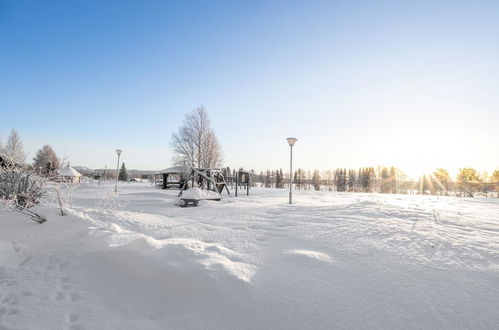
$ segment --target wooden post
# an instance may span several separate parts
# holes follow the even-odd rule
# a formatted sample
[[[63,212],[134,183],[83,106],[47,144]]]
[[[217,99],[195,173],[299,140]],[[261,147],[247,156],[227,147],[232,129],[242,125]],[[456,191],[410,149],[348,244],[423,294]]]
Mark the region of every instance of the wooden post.
[[[235,194],[236,198],[238,196],[238,192],[239,178],[239,172],[236,172],[236,181],[235,190]]]

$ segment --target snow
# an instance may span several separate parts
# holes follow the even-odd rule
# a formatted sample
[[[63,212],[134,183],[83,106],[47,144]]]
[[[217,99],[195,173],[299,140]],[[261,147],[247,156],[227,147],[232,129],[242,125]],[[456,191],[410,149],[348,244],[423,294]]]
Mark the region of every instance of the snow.
[[[287,252],[290,254],[302,255],[310,258],[315,259],[319,261],[327,262],[331,262],[331,257],[327,254],[322,252],[307,250],[294,249]]]
[[[182,198],[189,199],[195,199],[199,200],[208,199],[221,199],[221,197],[219,193],[209,190],[202,189],[195,187],[186,190],[182,192]]]
[[[75,189],[68,217],[59,216],[56,207],[45,203],[36,207],[49,220],[41,225],[10,211],[0,209],[0,329],[218,329],[421,328],[430,329],[499,328],[499,199],[490,199],[295,191],[293,205],[286,204],[288,191],[275,189],[253,189],[249,197],[225,198],[220,202],[201,201],[199,207],[181,208],[175,205],[178,191],[158,190],[145,183],[120,183],[118,196],[112,195],[113,185],[84,183]]]

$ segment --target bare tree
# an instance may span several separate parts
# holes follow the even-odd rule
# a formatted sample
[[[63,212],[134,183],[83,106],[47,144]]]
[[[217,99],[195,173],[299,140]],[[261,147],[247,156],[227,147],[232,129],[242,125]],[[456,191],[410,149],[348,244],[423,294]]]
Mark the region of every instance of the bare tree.
[[[23,150],[23,145],[19,135],[16,130],[12,130],[7,141],[7,143],[4,149],[4,154],[10,159],[16,163],[20,164],[24,163],[26,156]]]
[[[175,154],[174,159],[174,163],[181,165],[186,165],[197,168],[209,168],[220,167],[222,164],[222,150],[214,131],[210,126],[210,122],[206,110],[201,106],[185,116],[184,123],[172,137],[171,146]]]

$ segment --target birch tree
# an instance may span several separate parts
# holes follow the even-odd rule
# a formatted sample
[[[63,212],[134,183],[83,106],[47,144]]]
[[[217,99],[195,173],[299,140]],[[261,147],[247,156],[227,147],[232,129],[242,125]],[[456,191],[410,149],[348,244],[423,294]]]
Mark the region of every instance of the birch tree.
[[[9,159],[15,163],[20,164],[24,163],[26,156],[23,150],[23,144],[17,131],[12,130],[7,141],[6,145],[4,149],[4,153]]]
[[[207,113],[204,107],[200,107],[185,116],[184,122],[177,132],[172,135],[171,146],[174,152],[174,163],[178,165],[186,165],[197,168],[214,168],[222,166],[222,150],[214,131],[210,126],[210,121]]]

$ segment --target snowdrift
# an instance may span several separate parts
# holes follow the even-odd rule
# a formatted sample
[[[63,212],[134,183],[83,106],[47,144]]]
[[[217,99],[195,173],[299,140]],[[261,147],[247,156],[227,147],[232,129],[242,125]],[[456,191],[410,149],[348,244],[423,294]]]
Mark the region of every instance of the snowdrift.
[[[255,188],[254,195],[242,198],[228,198],[218,203],[206,203],[208,207],[184,209],[175,206],[176,192],[160,192],[146,184],[122,185],[117,196],[108,192],[113,188],[82,184],[74,193],[74,200],[66,217],[59,216],[56,208],[49,205],[36,206],[49,221],[41,225],[11,212],[0,210],[0,329],[166,329],[249,329],[262,328],[285,329],[334,328],[496,328],[499,324],[499,237],[499,200],[444,198],[413,196],[295,192],[296,204],[288,205],[286,191]]]

